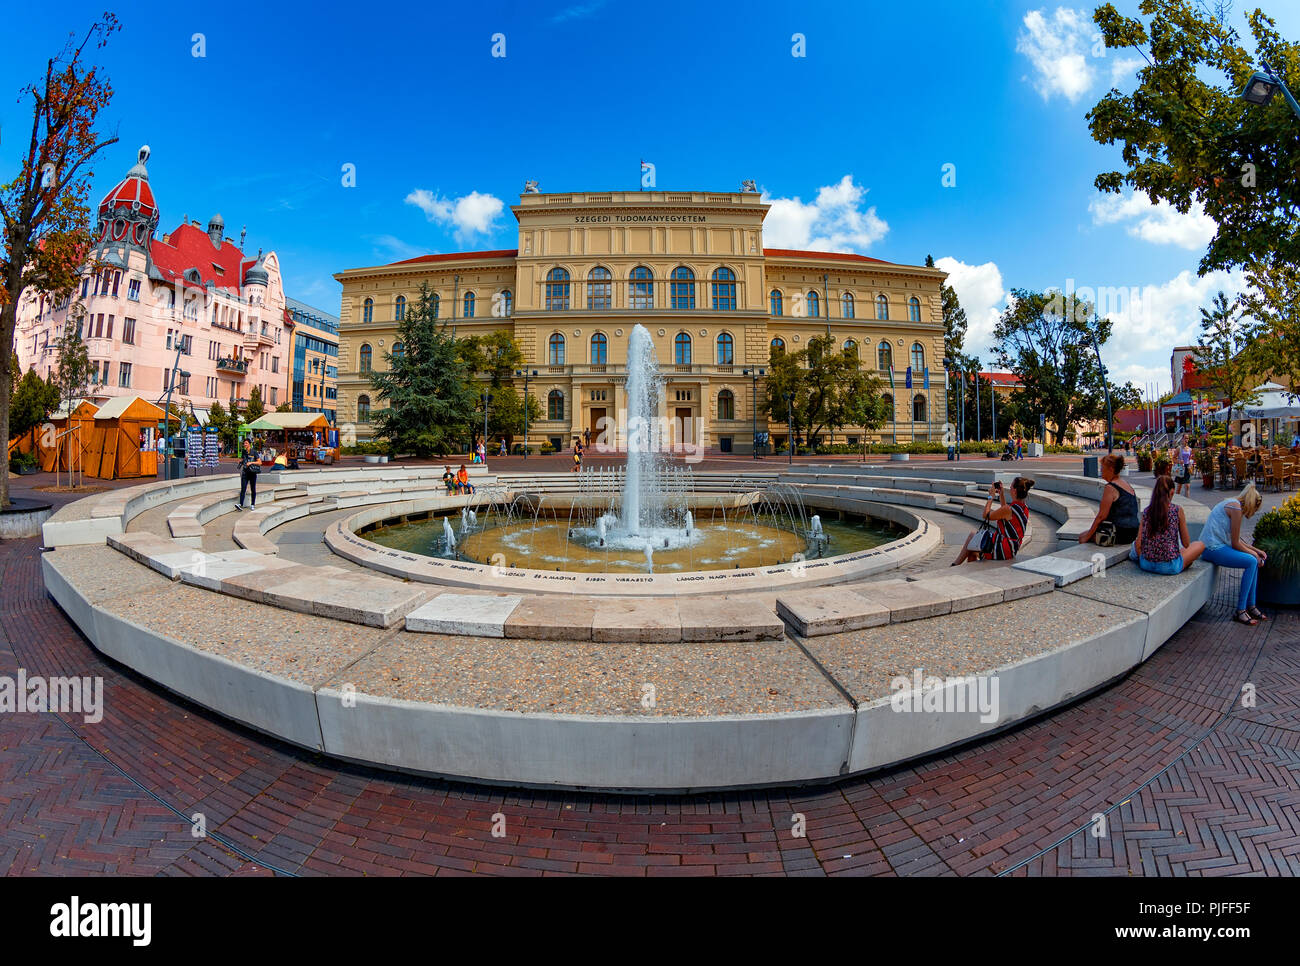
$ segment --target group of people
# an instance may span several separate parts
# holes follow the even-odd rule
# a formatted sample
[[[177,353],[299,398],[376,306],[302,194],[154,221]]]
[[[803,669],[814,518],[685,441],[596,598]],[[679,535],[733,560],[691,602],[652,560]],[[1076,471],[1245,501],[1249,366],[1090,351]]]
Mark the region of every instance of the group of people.
[[[1238,495],[1215,504],[1197,540],[1190,540],[1185,511],[1173,501],[1185,478],[1190,481],[1190,453],[1185,436],[1175,457],[1158,460],[1153,466],[1156,476],[1150,503],[1143,511],[1131,485],[1121,477],[1125,463],[1123,455],[1109,454],[1100,461],[1105,487],[1099,510],[1090,528],[1079,536],[1079,543],[1131,544],[1129,557],[1148,573],[1167,575],[1179,574],[1198,559],[1243,572],[1235,620],[1251,627],[1268,618],[1256,605],[1258,570],[1267,562],[1267,554],[1242,537],[1242,523],[1256,514],[1264,501],[1252,482]]]
[[[1025,444],[1023,436],[1008,436],[1006,441],[1002,458],[1004,461],[1011,460],[1023,460]]]
[[[444,473],[441,479],[448,494],[471,494],[475,492],[474,486],[470,482],[466,465],[461,463],[458,472],[453,474],[448,465],[444,467]]]

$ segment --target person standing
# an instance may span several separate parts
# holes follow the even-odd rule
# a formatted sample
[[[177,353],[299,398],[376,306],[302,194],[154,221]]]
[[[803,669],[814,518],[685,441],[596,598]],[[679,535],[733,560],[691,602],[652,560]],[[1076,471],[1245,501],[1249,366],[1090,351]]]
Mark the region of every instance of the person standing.
[[[1237,497],[1224,500],[1214,506],[1202,530],[1201,541],[1206,548],[1201,558],[1220,567],[1242,570],[1237,613],[1233,620],[1252,627],[1268,617],[1256,606],[1258,570],[1267,562],[1267,554],[1242,538],[1241,531],[1243,520],[1254,516],[1262,504],[1262,498],[1253,483],[1249,483]]]
[[[1175,479],[1175,495],[1182,491],[1182,495],[1190,497],[1191,493],[1192,463],[1192,451],[1188,437],[1183,435],[1177,454],[1178,475]]]
[[[505,437],[501,437],[499,445],[498,456],[503,457],[507,456],[507,446]]]
[[[261,470],[260,457],[255,453],[250,439],[245,437],[239,466],[241,475],[240,496],[237,509],[243,510],[246,493],[251,491],[251,508],[256,510],[256,492],[257,478]]]
[[[573,456],[573,470],[576,474],[581,471],[582,461],[584,450],[581,440],[575,440]]]
[[[486,465],[486,450],[485,441],[481,439],[478,444],[476,455],[478,463]]]

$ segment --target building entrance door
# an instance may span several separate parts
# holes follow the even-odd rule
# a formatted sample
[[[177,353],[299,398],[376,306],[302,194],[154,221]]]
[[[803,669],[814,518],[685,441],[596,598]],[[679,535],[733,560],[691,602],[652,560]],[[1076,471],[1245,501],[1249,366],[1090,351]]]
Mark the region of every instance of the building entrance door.
[[[673,422],[673,433],[675,448],[679,448],[684,445],[691,445],[695,444],[693,410],[689,407],[676,407]]]
[[[590,435],[589,443],[585,438],[583,444],[594,447],[602,445],[601,435],[610,431],[605,422],[607,409],[603,407],[599,408],[589,408],[589,421],[588,428]],[[612,449],[615,441],[611,438],[603,442],[604,447]]]

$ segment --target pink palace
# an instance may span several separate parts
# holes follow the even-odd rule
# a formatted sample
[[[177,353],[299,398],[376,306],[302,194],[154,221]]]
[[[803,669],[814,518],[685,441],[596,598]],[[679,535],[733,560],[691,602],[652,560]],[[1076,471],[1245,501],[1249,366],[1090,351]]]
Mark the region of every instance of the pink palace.
[[[277,255],[270,253],[249,258],[225,234],[221,215],[214,215],[204,231],[197,222],[183,223],[160,239],[154,237],[161,216],[146,171],[149,147],[141,147],[138,161],[99,204],[92,246],[79,288],[57,304],[48,296],[28,289],[19,302],[15,346],[24,373],[33,366],[44,377],[57,365],[56,345],[69,318],[82,323],[82,334],[96,374],[86,396],[99,406],[111,397],[137,395],[153,401],[163,400],[174,371],[172,400],[204,421],[213,402],[245,404],[254,385],[259,387],[267,410],[289,400],[293,322],[287,312]]]

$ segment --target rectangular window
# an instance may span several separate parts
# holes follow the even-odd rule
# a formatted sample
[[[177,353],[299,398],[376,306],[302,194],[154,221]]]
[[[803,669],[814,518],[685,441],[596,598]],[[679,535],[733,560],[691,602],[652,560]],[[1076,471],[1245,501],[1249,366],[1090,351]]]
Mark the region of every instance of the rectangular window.
[[[272,357],[272,373],[279,373],[279,356]]]
[[[139,279],[129,281],[128,286],[127,299],[138,302],[140,298],[141,283]]]
[[[273,407],[277,405],[277,397],[278,391],[277,387],[271,387],[270,392],[270,403]]]
[[[112,289],[112,296],[117,297],[119,293],[119,287],[121,275],[121,271],[115,271],[113,276]]]
[[[173,348],[173,330],[169,328],[167,331],[165,349],[169,351]]]
[[[180,345],[182,354],[187,355],[192,354],[192,335],[187,334],[181,337]]]
[[[132,318],[125,318],[123,326],[122,338],[123,344],[135,345],[135,328],[136,320]]]
[[[189,395],[189,376],[183,375],[178,375],[177,391],[182,395]]]
[[[99,381],[104,385],[108,385],[109,381],[110,367],[110,361],[104,360],[102,366],[102,375]]]
[[[125,388],[130,388],[131,384],[131,371],[132,367],[130,363],[122,362],[119,369],[119,379],[118,386]]]
[[[114,314],[109,314],[107,318],[107,323],[105,337],[111,339],[113,334],[114,322]]]

